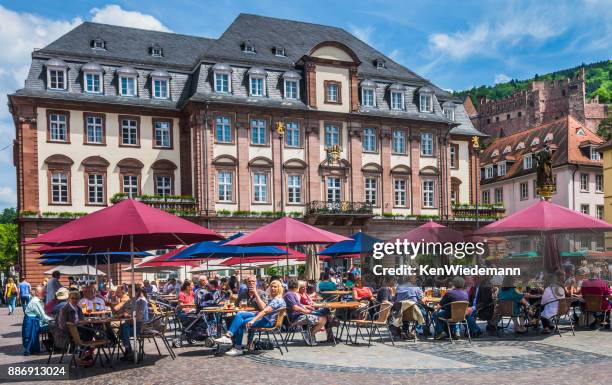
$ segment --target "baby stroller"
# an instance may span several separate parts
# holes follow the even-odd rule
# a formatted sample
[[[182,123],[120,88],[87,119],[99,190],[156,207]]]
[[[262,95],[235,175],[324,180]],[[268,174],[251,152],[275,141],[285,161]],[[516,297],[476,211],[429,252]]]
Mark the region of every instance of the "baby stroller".
[[[218,321],[215,316],[209,317],[206,313],[200,312],[194,312],[192,313],[183,313],[178,316],[179,321],[180,333],[173,341],[173,346],[178,348],[182,347],[184,342],[187,342],[187,344],[192,345],[198,342],[204,342],[205,347],[214,347],[215,345],[214,338],[218,337]]]

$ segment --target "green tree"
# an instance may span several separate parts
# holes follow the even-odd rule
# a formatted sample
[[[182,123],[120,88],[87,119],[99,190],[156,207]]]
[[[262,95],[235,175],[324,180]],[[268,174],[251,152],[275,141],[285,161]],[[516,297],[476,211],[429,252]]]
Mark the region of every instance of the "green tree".
[[[612,138],[612,117],[609,117],[601,121],[598,127],[597,134],[603,138],[606,142]]]
[[[4,223],[0,225],[0,270],[7,270],[9,266],[17,264],[18,252],[18,232],[17,225],[12,223]]]
[[[15,223],[17,215],[15,208],[10,207],[12,208],[5,208],[0,215],[0,224],[4,224]]]

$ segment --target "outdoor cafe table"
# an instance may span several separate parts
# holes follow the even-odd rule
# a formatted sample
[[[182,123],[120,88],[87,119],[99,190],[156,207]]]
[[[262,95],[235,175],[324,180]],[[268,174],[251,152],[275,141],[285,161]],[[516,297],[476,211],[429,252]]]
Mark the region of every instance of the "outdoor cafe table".
[[[323,296],[327,296],[327,299],[331,301],[336,300],[345,295],[346,295],[352,294],[352,291],[344,290],[334,290],[332,291],[322,291],[318,294],[320,294]]]
[[[319,308],[327,308],[333,311],[340,309],[344,309],[349,310],[356,309],[364,305],[360,302],[356,301],[347,301],[343,302],[336,302],[314,303],[312,307]],[[353,343],[348,327],[349,315],[348,315],[342,319],[342,324],[340,328],[339,326],[340,332],[338,339],[340,339],[345,329],[346,329],[347,333],[347,340],[351,343]]]
[[[429,304],[437,304],[441,301],[441,297],[423,297],[422,300],[424,303]]]

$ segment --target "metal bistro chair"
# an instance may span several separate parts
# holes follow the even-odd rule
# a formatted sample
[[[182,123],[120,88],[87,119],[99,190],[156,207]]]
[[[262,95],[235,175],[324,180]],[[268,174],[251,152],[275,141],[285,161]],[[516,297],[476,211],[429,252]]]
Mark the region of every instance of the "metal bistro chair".
[[[309,329],[304,327],[307,323],[306,321],[297,321],[292,323],[288,322],[287,331],[285,337],[285,344],[289,343],[289,341],[293,341],[296,333],[300,333],[304,342],[308,345],[310,345],[311,337],[312,337]],[[288,320],[288,316],[287,319]]]
[[[569,319],[570,325],[571,330],[573,335],[575,336],[573,320],[573,316],[570,314],[572,298],[563,298],[550,301],[542,305],[546,305],[554,302],[558,302],[558,307],[557,314],[551,318],[551,322],[555,325],[555,329],[558,334],[561,338],[562,335],[559,326],[560,319],[565,316]]]
[[[174,360],[176,356],[168,340],[165,335],[167,328],[167,320],[162,316],[155,316],[154,318],[141,325],[141,330],[138,336],[138,346],[139,362],[144,358],[144,344],[145,340],[153,340],[154,343],[159,355],[162,356],[157,340],[158,338],[162,340],[171,358]]]
[[[279,350],[282,356],[283,354],[282,348],[279,342],[279,338],[285,348],[286,352],[288,352],[288,349],[285,340],[281,334],[281,330],[283,323],[283,321],[287,313],[286,308],[282,308],[276,311],[278,313],[277,318],[275,324],[270,327],[264,327],[252,328],[253,333],[258,333],[258,339],[261,339],[261,332],[265,333],[269,342],[272,343],[270,336],[271,333],[276,346]]]
[[[80,349],[95,349],[96,353],[94,356],[93,366],[95,366],[95,362],[99,359],[101,366],[104,366],[100,354],[101,350],[109,363],[112,369],[112,364],[111,359],[106,352],[104,348],[110,348],[110,340],[105,339],[90,341],[82,341],[78,331],[79,327],[97,332],[95,329],[86,328],[78,326],[68,321],[66,324],[71,338],[73,350],[70,365],[74,364],[76,368],[78,365],[76,356]]]
[[[370,309],[380,306],[378,311],[375,312],[371,320],[361,319],[351,320],[350,322],[356,326],[355,337],[356,342],[358,333],[364,341],[366,339],[361,332],[362,328],[368,330],[368,346],[371,346],[372,336],[376,330],[382,344],[384,341],[380,328],[382,327],[387,329],[392,345],[394,345],[394,339],[388,324],[388,320],[391,312],[392,303],[386,301],[379,304],[363,309],[362,312],[368,313]]]
[[[497,303],[498,308],[498,312],[496,321],[495,325],[496,325],[497,336],[500,337],[504,330],[508,328],[514,317],[520,317],[523,313],[514,313],[514,300],[498,300]],[[504,325],[504,319],[506,316],[509,322]],[[501,322],[501,328],[499,325]]]
[[[607,313],[609,317],[610,310],[602,310],[602,304],[605,298],[600,295],[592,295],[588,294],[584,295],[585,305],[585,321],[588,326],[589,322],[589,313],[603,313],[603,321],[600,325],[607,325],[606,317]],[[595,322],[597,319],[595,315]]]
[[[449,339],[451,344],[455,343],[454,342],[452,336],[451,329],[451,325],[457,325],[455,324],[465,325],[467,337],[470,344],[471,344],[471,337],[466,317],[466,313],[469,306],[469,301],[455,301],[448,304],[442,308],[450,306],[451,312],[451,318],[443,318],[439,317],[438,319],[446,324]]]

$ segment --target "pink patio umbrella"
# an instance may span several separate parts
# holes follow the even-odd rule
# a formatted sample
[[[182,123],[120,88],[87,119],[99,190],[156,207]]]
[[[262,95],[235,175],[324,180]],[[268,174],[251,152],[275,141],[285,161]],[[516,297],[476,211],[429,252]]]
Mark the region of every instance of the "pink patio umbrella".
[[[549,233],[593,232],[603,232],[612,231],[612,225],[602,220],[556,204],[545,200],[542,200],[507,217],[492,223],[474,232],[475,235],[519,235]]]
[[[612,225],[596,218],[564,207],[545,200],[542,200],[505,218],[485,226],[474,233],[476,235],[538,235],[544,238],[544,261],[545,267],[549,272],[558,269],[561,265],[560,256],[558,251],[554,234],[561,233],[584,232],[600,232],[612,231]]]
[[[395,239],[406,240],[410,242],[450,242],[455,243],[460,242],[464,242],[464,235],[460,232],[432,221],[430,221],[416,228],[401,234]]]
[[[226,245],[257,246],[269,245],[274,246],[285,246],[288,251],[289,245],[320,244],[327,244],[350,240],[349,238],[306,224],[289,217],[283,217],[256,230],[251,233],[227,242]],[[286,259],[288,267],[289,259],[287,255]]]
[[[128,248],[132,253],[131,257],[132,277],[132,294],[135,295],[134,258],[133,251],[138,250],[142,251],[155,249],[170,244],[188,244],[201,241],[222,239],[223,237],[213,231],[176,216],[152,207],[132,199],[127,199],[116,204],[67,223],[34,239],[28,240],[25,244],[42,244],[56,246],[86,246],[94,250],[103,251],[122,251]],[[133,311],[134,327],[134,346],[136,346],[136,323],[135,307]]]

